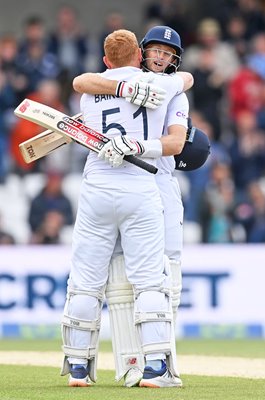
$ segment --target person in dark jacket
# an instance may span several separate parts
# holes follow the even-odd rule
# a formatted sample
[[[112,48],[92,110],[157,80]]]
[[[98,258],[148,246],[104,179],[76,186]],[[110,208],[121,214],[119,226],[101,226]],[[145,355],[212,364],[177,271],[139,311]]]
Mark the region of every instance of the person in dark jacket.
[[[63,218],[62,225],[73,225],[73,210],[71,202],[63,192],[62,186],[63,178],[63,174],[56,172],[51,172],[47,174],[47,180],[44,187],[38,195],[33,199],[30,207],[29,218],[29,222],[32,232],[33,233],[37,232],[42,225],[46,217],[46,215],[52,211],[56,211],[56,212],[61,214]]]

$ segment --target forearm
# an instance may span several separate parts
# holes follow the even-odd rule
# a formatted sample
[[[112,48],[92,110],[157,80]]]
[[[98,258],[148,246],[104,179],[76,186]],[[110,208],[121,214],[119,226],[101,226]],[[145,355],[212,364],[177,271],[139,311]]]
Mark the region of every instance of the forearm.
[[[187,128],[185,126],[176,124],[168,127],[168,135],[166,136],[161,136],[160,140],[162,144],[162,155],[164,156],[168,156],[180,154],[184,146],[186,139],[187,132]]]
[[[175,125],[173,131],[168,128],[168,135],[161,138],[150,140],[140,141],[125,135],[119,135],[110,139],[108,143],[105,144],[98,154],[99,158],[103,159],[114,167],[119,167],[123,162],[124,156],[129,155],[134,155],[141,156],[144,158],[151,158],[156,159],[162,156],[172,156],[181,153],[186,139],[187,128],[179,125]]]
[[[162,137],[158,139],[143,141],[142,143],[145,150],[142,155],[142,157],[158,158],[162,156],[169,156],[176,155],[180,154],[184,146],[186,139],[187,128],[181,125],[173,125],[168,128],[168,135]]]
[[[136,105],[148,108],[155,109],[161,105],[166,96],[166,91],[155,85],[149,83],[150,79],[144,80],[119,81],[107,79],[96,73],[85,73],[73,79],[73,87],[75,91],[82,94],[99,95],[113,95],[117,97],[123,97],[127,101]]]
[[[76,92],[83,94],[83,93],[92,94],[104,94],[115,95],[118,82],[117,80],[111,80],[107,79],[96,73],[84,73],[74,78],[73,83],[73,87]]]

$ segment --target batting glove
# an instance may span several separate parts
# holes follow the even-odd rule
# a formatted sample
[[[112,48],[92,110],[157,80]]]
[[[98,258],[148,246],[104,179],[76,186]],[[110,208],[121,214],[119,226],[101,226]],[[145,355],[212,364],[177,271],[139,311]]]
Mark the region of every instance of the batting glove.
[[[124,155],[140,155],[144,153],[145,149],[142,143],[134,139],[127,136],[121,135],[123,136],[118,136],[113,138],[107,143],[104,146],[100,151],[98,155],[99,158],[104,160],[109,163],[113,167],[119,167],[123,163]]]
[[[116,97],[125,97],[126,101],[130,102],[139,106],[143,106],[151,109],[155,109],[161,105],[164,100],[166,96],[166,91],[161,88],[154,85],[150,83],[153,78],[147,72],[146,74],[142,74],[138,81],[132,80],[134,81],[119,81],[117,85],[116,92]],[[144,75],[148,75],[145,79]]]

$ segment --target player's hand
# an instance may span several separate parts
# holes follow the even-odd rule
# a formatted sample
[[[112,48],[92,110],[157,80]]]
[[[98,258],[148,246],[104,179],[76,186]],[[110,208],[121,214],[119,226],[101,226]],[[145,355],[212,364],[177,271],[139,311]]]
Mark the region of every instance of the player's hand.
[[[143,106],[151,109],[155,109],[161,105],[164,100],[166,96],[166,91],[159,87],[152,84],[150,81],[154,79],[147,73],[141,75],[138,80],[133,79],[133,80],[127,82],[123,81],[120,81],[117,86],[116,93],[117,97],[125,97],[126,101],[130,102],[139,106]],[[146,74],[146,78],[144,77]]]
[[[145,149],[142,143],[134,139],[124,135],[118,136],[113,138],[107,143],[104,146],[100,151],[98,155],[99,158],[104,160],[109,163],[113,167],[119,167],[123,163],[124,155],[140,155],[144,153]]]

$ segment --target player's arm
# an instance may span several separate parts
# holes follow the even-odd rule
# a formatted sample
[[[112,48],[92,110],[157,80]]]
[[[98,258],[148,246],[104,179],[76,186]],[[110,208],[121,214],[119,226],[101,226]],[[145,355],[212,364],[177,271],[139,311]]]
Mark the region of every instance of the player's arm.
[[[187,97],[185,93],[180,93],[182,94],[176,96],[168,103],[167,113],[165,121],[165,134],[158,139],[143,141],[144,152],[142,153],[142,157],[157,158],[161,156],[169,156],[176,155],[180,154],[185,144],[188,126],[187,122],[188,120],[189,107],[189,103]]]
[[[85,93],[94,95],[98,94],[102,94],[117,95],[121,97],[126,97],[127,93],[130,88],[133,93],[134,88],[130,87],[132,84],[132,82],[127,82],[127,87],[121,86],[122,81],[108,79],[97,73],[84,73],[74,78],[73,83],[73,87],[75,91],[82,94]],[[192,74],[185,72],[176,72],[175,76],[183,80],[183,92],[189,89],[193,86],[194,80]],[[142,87],[142,91],[151,87],[150,83],[154,77],[153,74],[147,73],[143,73],[139,75],[139,80],[133,80],[133,84],[140,83]],[[154,92],[154,85],[152,84]]]
[[[167,93],[167,97],[168,101],[171,101],[174,97],[175,96],[179,95],[190,88],[193,85],[194,81],[192,74],[191,74],[187,72],[178,72],[170,75],[162,74],[154,74],[153,73],[154,77],[153,83],[164,89]],[[148,75],[150,73],[144,73],[144,75]]]
[[[73,83],[73,87],[75,91],[82,94],[85,93],[94,95],[99,94],[104,94],[115,95],[119,81],[107,79],[97,73],[84,73],[74,78]]]
[[[96,73],[84,73],[73,79],[73,87],[76,92],[83,94],[89,94],[94,95],[98,94],[107,95],[114,95],[118,97],[123,97],[128,101],[139,106],[144,106],[148,108],[155,109],[161,105],[166,96],[166,91],[158,86],[152,84],[153,77],[149,76],[145,79],[133,79],[127,82],[107,79],[101,75]]]
[[[161,156],[169,156],[176,155],[180,154],[185,144],[187,134],[188,124],[189,104],[187,96],[185,92],[173,97],[173,98],[169,103],[167,109],[167,114],[165,120],[165,134],[158,139],[148,140],[142,142],[144,149],[143,154],[138,154],[143,157],[158,158]]]
[[[180,154],[184,146],[186,138],[187,130],[186,126],[180,125],[175,124],[168,127],[168,135],[164,136],[159,139],[161,143],[162,147],[162,156],[167,156],[176,155]]]
[[[98,155],[99,158],[103,159],[114,167],[119,167],[123,162],[124,155],[134,155],[143,157],[156,159],[162,156],[168,156],[180,154],[184,146],[187,130],[184,126],[177,125],[169,127],[169,135],[158,139],[140,141],[125,135],[116,136],[103,146]]]
[[[194,83],[194,79],[192,74],[188,72],[185,72],[179,71],[175,73],[175,75],[181,77],[183,80],[184,84],[183,88],[183,92],[184,92],[192,87]]]
[[[174,97],[170,102],[168,106],[166,118],[165,123],[165,127],[167,135],[162,136],[160,140],[162,144],[162,155],[165,156],[176,155],[180,154],[185,144],[186,140],[188,125],[189,104],[188,99],[185,93],[181,93],[180,95]]]

